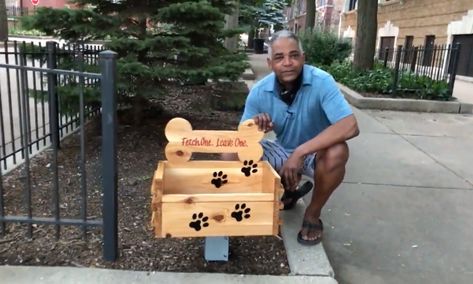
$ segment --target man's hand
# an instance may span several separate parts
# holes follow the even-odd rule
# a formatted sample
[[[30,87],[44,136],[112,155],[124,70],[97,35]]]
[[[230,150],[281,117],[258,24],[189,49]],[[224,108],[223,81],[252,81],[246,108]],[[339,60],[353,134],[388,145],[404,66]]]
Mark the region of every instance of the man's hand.
[[[273,124],[270,115],[267,113],[261,113],[252,118],[258,126],[258,127],[260,131],[264,131],[266,133],[272,130],[273,128]]]
[[[300,171],[302,167],[304,159],[304,156],[297,155],[296,153],[292,153],[283,165],[280,171],[281,178],[284,186],[286,190],[295,190],[300,180]]]

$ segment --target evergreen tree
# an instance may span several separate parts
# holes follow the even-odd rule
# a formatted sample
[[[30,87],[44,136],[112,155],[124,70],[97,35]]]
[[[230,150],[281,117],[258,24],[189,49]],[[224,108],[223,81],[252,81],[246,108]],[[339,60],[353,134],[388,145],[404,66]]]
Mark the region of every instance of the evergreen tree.
[[[258,37],[257,30],[261,28],[269,28],[273,27],[276,31],[283,29],[286,23],[286,20],[284,14],[284,8],[290,4],[290,0],[285,1],[275,0],[241,0],[240,20],[240,24],[248,26],[248,35],[249,47],[252,47],[251,43],[253,39]]]
[[[203,84],[209,79],[237,79],[248,65],[243,54],[233,53],[222,47],[225,37],[233,35],[232,31],[224,30],[224,15],[231,13],[232,6],[229,1],[217,0],[184,1],[160,0],[73,0],[80,9],[61,9],[39,8],[34,16],[26,19],[25,25],[73,43],[83,43],[97,39],[106,39],[105,47],[118,53],[118,90],[120,95],[130,97],[138,96],[147,97],[156,95],[159,91],[157,86],[165,82],[178,82],[182,84]]]

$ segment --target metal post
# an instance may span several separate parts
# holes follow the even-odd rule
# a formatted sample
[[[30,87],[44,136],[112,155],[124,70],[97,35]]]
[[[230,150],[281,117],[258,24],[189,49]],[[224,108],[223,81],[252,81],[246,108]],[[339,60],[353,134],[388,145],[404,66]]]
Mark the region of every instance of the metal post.
[[[229,253],[229,238],[225,236],[226,237],[206,237],[205,240],[205,247],[204,254],[206,261],[228,261]]]
[[[400,56],[402,49],[402,45],[399,45],[397,51],[394,73],[393,83],[392,88],[392,94],[395,95],[397,90],[398,81],[399,77],[399,68],[401,56]]]
[[[56,150],[60,148],[59,133],[59,120],[58,105],[57,82],[57,75],[52,73],[48,73],[48,91],[49,113],[50,129],[51,135],[51,139],[54,149]],[[47,63],[47,69],[57,69],[56,54],[56,43],[53,41],[47,41],[47,50],[48,54]]]
[[[103,258],[108,261],[115,261],[118,256],[118,235],[117,204],[117,131],[117,120],[116,81],[116,61],[117,53],[110,51],[104,51],[100,53],[100,63],[102,76],[101,81],[102,105],[102,174],[103,196]]]
[[[453,45],[452,48],[452,60],[451,71],[449,79],[449,93],[451,97],[453,93],[454,86],[457,70],[458,60],[460,52],[461,45],[457,42],[454,47]]]
[[[414,73],[416,69],[416,65],[418,52],[418,47],[415,47],[414,49],[414,53],[412,57],[411,66],[411,72],[413,72]]]
[[[20,74],[21,87],[20,91],[21,99],[19,102],[21,110],[20,116],[21,114],[22,131],[21,135],[23,147],[24,159],[24,167],[25,187],[24,189],[25,207],[27,211],[28,220],[31,220],[32,216],[31,191],[31,182],[29,149],[31,140],[30,139],[30,121],[29,108],[28,99],[29,101],[28,93],[27,72],[25,69],[21,69]],[[27,226],[27,237],[32,239],[33,228],[31,222]],[[20,57],[20,66],[25,68],[26,64],[26,59],[22,54]]]
[[[4,207],[4,197],[3,182],[1,164],[0,167],[0,217],[4,218],[3,217],[5,216]],[[2,236],[3,237],[6,232],[6,229],[5,222],[0,222],[0,236]]]
[[[58,150],[60,146],[59,129],[58,101],[57,92],[57,75],[50,72],[47,73],[48,83],[48,94],[49,116],[52,150],[52,162],[51,170],[53,174],[52,207],[55,221],[59,222],[60,218],[59,191],[58,159]],[[53,41],[48,41],[46,45],[47,49],[47,69],[57,69],[56,52],[56,43]],[[57,223],[55,226],[55,236],[58,241],[60,235],[60,227]]]
[[[81,216],[84,223],[88,222],[87,221],[87,181],[86,162],[85,123],[85,107],[84,88],[85,80],[84,76],[79,76],[79,91],[80,95],[79,100],[79,105],[80,139],[80,155],[81,189]],[[81,50],[78,54],[80,72],[84,72],[84,56],[82,51]],[[87,227],[85,224],[82,228],[83,232],[84,241],[87,237]]]

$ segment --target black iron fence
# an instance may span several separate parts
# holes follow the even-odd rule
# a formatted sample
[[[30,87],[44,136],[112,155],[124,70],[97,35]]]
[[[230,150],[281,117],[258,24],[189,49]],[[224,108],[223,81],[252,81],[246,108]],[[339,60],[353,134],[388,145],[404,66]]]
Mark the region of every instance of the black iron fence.
[[[392,92],[396,93],[400,81],[406,78],[419,77],[429,78],[434,81],[444,81],[448,86],[448,92],[450,97],[453,92],[454,84],[456,76],[456,72],[458,65],[458,61],[460,50],[460,44],[450,45],[435,45],[428,47],[423,46],[415,47],[404,47],[400,45],[396,48],[389,48],[377,50],[378,59],[384,66],[393,69],[394,75],[392,85]]]
[[[60,226],[65,225],[81,226],[85,238],[88,227],[102,227],[104,250],[104,259],[115,260],[117,256],[117,202],[116,189],[117,185],[116,142],[116,54],[109,51],[101,51],[100,47],[70,46],[60,46],[54,42],[48,42],[46,46],[12,43],[5,43],[2,54],[5,62],[0,62],[0,122],[1,129],[0,170],[0,236],[7,232],[6,223],[19,223],[27,225],[27,237],[32,237],[34,225],[39,224],[54,225],[56,233],[56,238],[60,238]],[[80,165],[78,170],[80,179],[80,195],[76,199],[80,204],[80,217],[74,218],[61,216],[59,200],[60,192],[58,155],[61,138],[73,131],[78,131],[80,140]],[[86,181],[85,128],[88,118],[102,112],[102,191],[103,195],[102,218],[87,216],[87,185]],[[51,203],[51,217],[41,214],[33,215],[32,194],[31,157],[41,149],[48,149],[52,156],[49,170],[52,174]],[[5,169],[20,162],[24,212],[6,215],[5,208],[6,192],[15,190],[4,186]],[[87,89],[96,90],[100,96],[94,106],[87,98]],[[67,103],[67,95],[72,95],[71,101],[76,100],[75,104]],[[94,69],[98,72],[89,72],[85,69]]]
[[[21,81],[25,81],[26,94],[28,95],[28,110],[30,118],[30,133],[31,145],[29,146],[30,154],[34,151],[39,151],[42,147],[46,147],[52,133],[50,129],[50,117],[57,121],[58,140],[76,130],[79,124],[79,102],[77,90],[78,81],[77,77],[64,73],[59,74],[49,81],[44,73],[28,70],[23,74],[19,69],[9,68],[2,68],[0,73],[2,100],[0,104],[0,115],[1,133],[0,150],[1,154],[0,165],[5,169],[22,162],[24,158],[23,149],[21,144],[22,122],[20,97]],[[46,45],[40,42],[37,44],[20,42],[3,42],[3,48],[0,52],[0,63],[32,67],[71,70],[81,70],[95,72],[99,70],[98,63],[99,53],[104,48],[97,45],[59,45],[54,42],[50,42]],[[85,110],[86,119],[99,113],[98,94],[90,94],[86,101]],[[90,77],[84,79],[84,87],[97,87],[98,79]],[[56,90],[56,96],[50,97],[47,90],[53,86]]]

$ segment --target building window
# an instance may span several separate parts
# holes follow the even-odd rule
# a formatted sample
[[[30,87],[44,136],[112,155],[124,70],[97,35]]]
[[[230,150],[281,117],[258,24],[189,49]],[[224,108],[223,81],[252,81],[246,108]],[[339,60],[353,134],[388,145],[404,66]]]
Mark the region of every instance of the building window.
[[[404,47],[403,60],[404,63],[408,63],[412,61],[414,55],[413,44],[414,37],[411,35],[406,35],[404,43]]]
[[[432,58],[435,41],[435,35],[427,35],[425,38],[424,52],[423,65],[427,66],[431,66],[432,62]]]
[[[380,40],[379,59],[383,60],[386,58],[390,61],[392,61],[394,52],[394,45],[395,37],[394,37],[388,36],[390,37],[381,37]]]
[[[357,0],[349,0],[349,8],[348,10],[350,11],[356,9]]]

